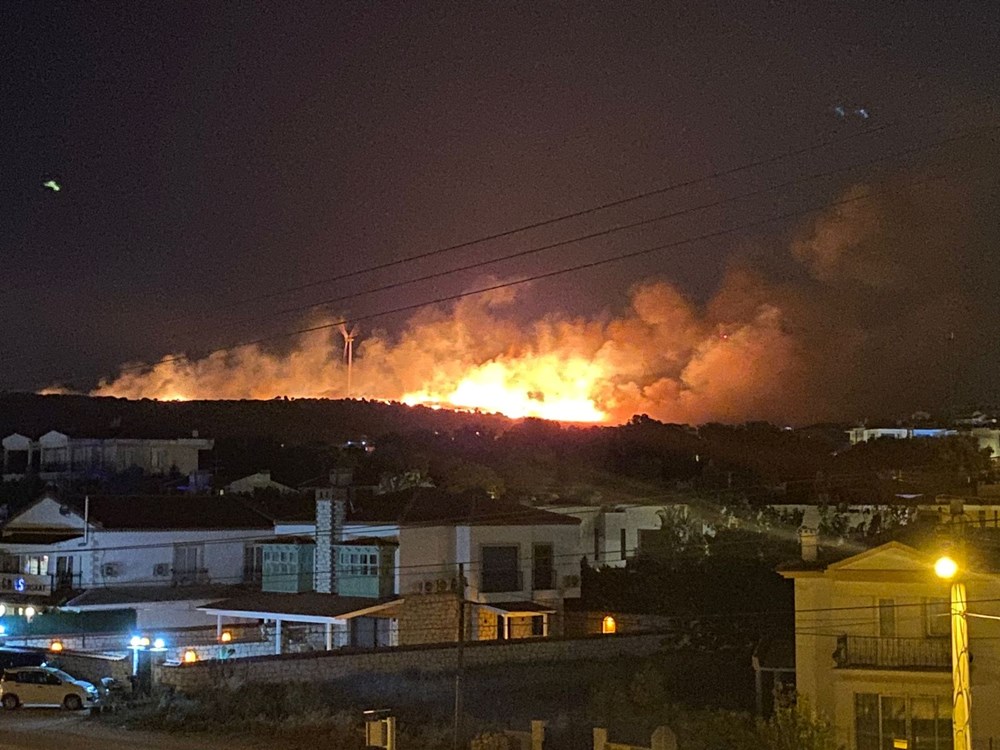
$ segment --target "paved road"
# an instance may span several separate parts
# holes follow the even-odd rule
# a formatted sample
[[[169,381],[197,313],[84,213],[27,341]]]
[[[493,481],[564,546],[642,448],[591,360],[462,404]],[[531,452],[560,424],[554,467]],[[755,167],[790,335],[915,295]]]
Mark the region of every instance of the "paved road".
[[[14,711],[0,711],[0,749],[5,750],[115,750],[122,747],[131,750],[213,750],[217,748],[227,750],[258,750],[263,744],[243,744],[227,738],[180,736],[118,729],[88,716],[86,712],[69,712],[57,709],[21,709]]]

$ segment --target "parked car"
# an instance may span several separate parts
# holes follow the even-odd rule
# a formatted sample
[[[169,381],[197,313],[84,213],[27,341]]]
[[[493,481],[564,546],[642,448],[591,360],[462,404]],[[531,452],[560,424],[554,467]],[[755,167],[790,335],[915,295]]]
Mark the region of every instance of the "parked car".
[[[62,670],[51,667],[21,667],[5,669],[0,677],[0,703],[5,709],[12,710],[22,706],[61,706],[69,710],[78,710],[96,706],[98,702],[98,691],[93,684],[73,677]]]

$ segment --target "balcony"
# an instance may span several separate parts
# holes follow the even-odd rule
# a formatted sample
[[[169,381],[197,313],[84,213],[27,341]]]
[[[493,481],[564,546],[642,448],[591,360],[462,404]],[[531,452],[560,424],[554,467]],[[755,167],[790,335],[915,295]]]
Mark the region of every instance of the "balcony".
[[[951,644],[949,638],[907,638],[843,635],[838,638],[837,648],[833,655],[837,669],[901,670],[914,671],[951,671]]]
[[[506,593],[523,591],[523,575],[520,570],[510,569],[494,569],[484,568],[481,573],[480,586],[480,593]]]

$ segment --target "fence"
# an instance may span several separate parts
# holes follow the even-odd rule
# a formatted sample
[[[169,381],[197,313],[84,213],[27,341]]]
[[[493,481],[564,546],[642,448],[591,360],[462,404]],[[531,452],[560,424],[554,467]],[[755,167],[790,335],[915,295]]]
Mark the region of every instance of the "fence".
[[[244,683],[323,682],[359,674],[416,671],[437,672],[455,670],[457,652],[454,644],[435,644],[371,650],[344,649],[336,651],[229,659],[223,662],[212,660],[179,665],[165,664],[154,666],[153,677],[155,683],[182,691],[191,691],[218,685],[220,681],[236,686]],[[664,634],[641,634],[516,640],[499,642],[465,642],[464,647],[464,662],[467,667],[487,666],[522,663],[559,662],[649,655],[666,646]]]

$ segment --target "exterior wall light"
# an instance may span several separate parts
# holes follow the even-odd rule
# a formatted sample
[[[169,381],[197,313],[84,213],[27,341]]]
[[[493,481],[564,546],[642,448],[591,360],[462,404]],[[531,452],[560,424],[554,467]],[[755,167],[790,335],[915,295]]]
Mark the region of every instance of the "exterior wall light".
[[[955,560],[948,556],[942,556],[935,562],[934,567],[935,574],[942,579],[949,580],[955,577],[958,571],[958,565]]]
[[[27,606],[24,611],[24,615],[29,622],[37,613],[36,609],[32,606]]]
[[[228,643],[232,641],[233,637],[232,633],[228,630],[222,632],[219,637],[221,643]]]
[[[617,624],[615,618],[610,615],[606,615],[602,621],[602,634],[615,634],[617,631]]]
[[[55,640],[50,643],[49,648],[50,651],[56,653],[62,652],[64,649],[63,643],[59,640]]]
[[[183,662],[188,664],[198,662],[198,657],[197,652],[193,649],[187,649],[183,654]]]

